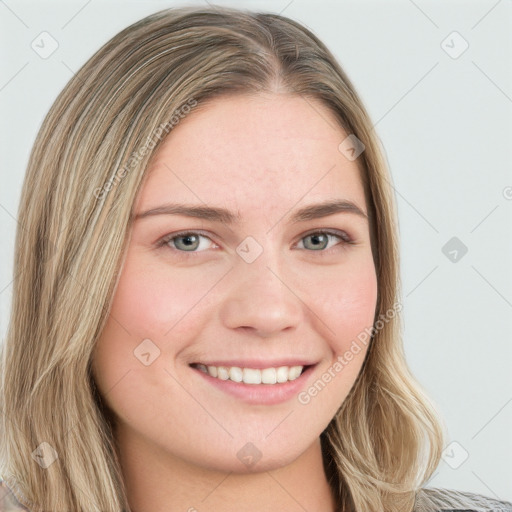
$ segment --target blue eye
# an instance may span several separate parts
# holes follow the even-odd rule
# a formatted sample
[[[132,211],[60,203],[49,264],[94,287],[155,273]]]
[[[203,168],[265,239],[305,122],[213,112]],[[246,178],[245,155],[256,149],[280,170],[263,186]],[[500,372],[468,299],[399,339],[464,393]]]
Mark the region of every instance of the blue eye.
[[[208,240],[216,245],[209,237],[199,231],[183,231],[185,232],[174,233],[167,235],[157,242],[157,246],[167,248],[174,252],[188,253],[192,253],[196,254],[207,249],[207,243],[201,243],[201,239]],[[300,241],[311,239],[312,244],[302,244],[305,249],[313,249],[309,252],[319,252],[324,253],[334,248],[339,245],[343,248],[344,246],[355,243],[344,231],[318,230],[309,233],[303,236]],[[342,241],[332,245],[327,249],[329,241],[335,239]],[[203,250],[196,250],[202,248]]]

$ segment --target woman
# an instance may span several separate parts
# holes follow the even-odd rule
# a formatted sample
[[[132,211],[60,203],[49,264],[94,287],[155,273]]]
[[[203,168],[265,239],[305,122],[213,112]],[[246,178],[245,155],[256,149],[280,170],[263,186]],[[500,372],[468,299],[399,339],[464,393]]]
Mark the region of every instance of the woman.
[[[325,46],[309,30],[282,16],[223,9],[187,8],[165,10],[128,27],[101,48],[65,87],[43,123],[31,156],[20,203],[12,318],[2,355],[2,403],[1,456],[5,510],[97,511],[234,510],[397,511],[459,509],[511,510],[512,504],[467,492],[423,488],[440,461],[445,436],[437,413],[408,370],[400,340],[396,215],[387,171],[369,118],[350,81]]]

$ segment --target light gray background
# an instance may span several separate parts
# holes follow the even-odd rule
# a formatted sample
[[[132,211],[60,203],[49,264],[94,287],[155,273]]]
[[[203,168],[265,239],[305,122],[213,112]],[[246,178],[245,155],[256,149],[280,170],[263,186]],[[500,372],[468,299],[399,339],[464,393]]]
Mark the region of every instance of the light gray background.
[[[512,194],[512,0],[450,1],[279,1],[216,2],[225,5],[282,13],[307,25],[331,48],[357,88],[375,124],[377,133],[386,149],[397,200],[401,241],[404,333],[407,358],[413,372],[437,405],[447,425],[449,441],[444,459],[427,486],[446,487],[512,500],[512,347],[512,244],[511,240]],[[139,2],[90,0],[60,2],[0,0],[1,73],[0,78],[0,154],[2,159],[0,185],[0,332],[4,339],[12,296],[12,269],[17,206],[29,152],[44,115],[71,76],[100,46],[123,28],[154,11],[177,5],[206,5],[205,1],[188,2],[154,1]],[[51,56],[43,60],[30,45],[45,30],[60,44]],[[453,262],[441,250],[455,236],[469,248],[467,253]],[[464,42],[452,32],[457,31],[470,47],[455,59],[446,52],[458,53]]]

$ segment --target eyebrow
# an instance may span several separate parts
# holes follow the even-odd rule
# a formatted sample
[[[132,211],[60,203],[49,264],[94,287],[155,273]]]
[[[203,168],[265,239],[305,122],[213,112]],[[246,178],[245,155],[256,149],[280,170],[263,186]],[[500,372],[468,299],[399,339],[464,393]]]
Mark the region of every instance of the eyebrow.
[[[218,207],[184,204],[168,203],[140,213],[135,216],[135,221],[141,219],[159,215],[180,215],[228,224],[240,224],[241,218],[238,212],[236,214],[222,207]],[[296,211],[291,218],[289,222],[294,223],[306,221],[324,217],[338,213],[350,213],[368,219],[367,214],[360,209],[356,204],[348,200],[328,200],[323,202],[306,206]]]

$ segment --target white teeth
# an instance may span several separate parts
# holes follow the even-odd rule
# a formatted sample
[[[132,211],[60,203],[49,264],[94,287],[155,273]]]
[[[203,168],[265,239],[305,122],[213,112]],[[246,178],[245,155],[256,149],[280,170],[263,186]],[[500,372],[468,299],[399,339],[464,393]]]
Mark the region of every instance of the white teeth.
[[[243,373],[241,368],[237,367],[231,367],[229,370],[229,376],[230,380],[237,382],[242,382],[243,378]]]
[[[279,383],[286,382],[288,379],[289,372],[288,367],[284,366],[277,368],[276,373],[277,382]]]
[[[229,378],[229,373],[228,368],[224,367],[218,367],[217,370],[217,374],[218,372],[217,378],[221,379],[222,380],[228,380]]]
[[[243,371],[243,382],[246,384],[260,384],[262,380],[262,373],[259,369],[254,369],[244,368]]]
[[[289,377],[288,375],[289,380],[294,380],[300,376],[302,369],[302,367],[298,366],[293,366],[292,368],[291,366],[289,373]]]
[[[240,383],[256,385],[259,384],[271,384],[282,383],[297,379],[301,374],[304,366],[283,366],[275,368],[258,369],[234,367],[212,366],[207,366],[203,364],[195,364],[198,369],[214,378],[218,378],[222,380],[229,380]]]
[[[277,381],[276,373],[276,369],[274,368],[269,368],[261,371],[261,379],[262,383],[267,384],[275,384]]]

